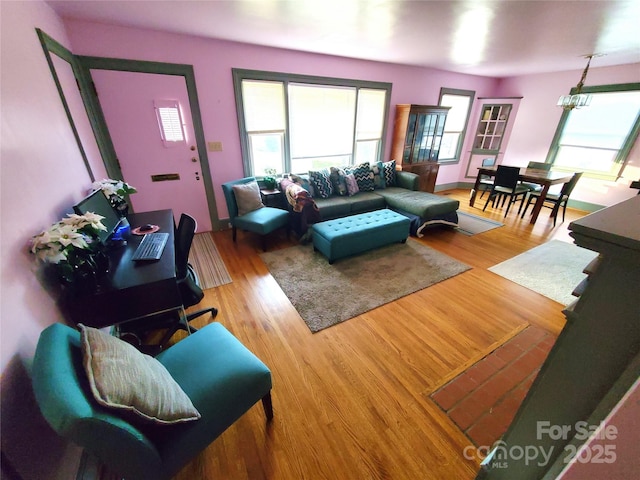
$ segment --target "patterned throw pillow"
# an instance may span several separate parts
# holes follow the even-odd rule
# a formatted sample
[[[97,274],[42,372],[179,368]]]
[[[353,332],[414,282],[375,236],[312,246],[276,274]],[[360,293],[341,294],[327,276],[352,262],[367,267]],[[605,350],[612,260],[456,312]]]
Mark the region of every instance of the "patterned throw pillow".
[[[382,174],[384,178],[385,182],[385,186],[389,187],[391,186],[395,186],[396,182],[396,160],[390,160],[392,161],[382,163],[382,170],[383,170]]]
[[[385,188],[386,184],[385,179],[383,173],[383,162],[376,162],[371,164],[370,168],[373,173],[374,177],[374,183],[375,189],[381,189]]]
[[[309,171],[309,178],[310,182],[313,187],[316,196],[318,196],[321,198],[327,198],[333,194],[333,187],[330,178],[330,172],[326,169],[316,171]]]
[[[338,195],[342,196],[347,195],[347,186],[345,182],[345,172],[342,168],[334,167],[330,167],[330,179],[334,190]]]
[[[370,167],[369,161],[359,165],[347,168],[345,171],[348,174],[354,174],[355,178],[358,185],[359,191],[373,191],[375,188],[374,179],[374,175]]]
[[[347,187],[348,195],[352,196],[359,192],[358,186],[355,178],[354,174],[347,174],[349,175],[345,175],[345,182]]]

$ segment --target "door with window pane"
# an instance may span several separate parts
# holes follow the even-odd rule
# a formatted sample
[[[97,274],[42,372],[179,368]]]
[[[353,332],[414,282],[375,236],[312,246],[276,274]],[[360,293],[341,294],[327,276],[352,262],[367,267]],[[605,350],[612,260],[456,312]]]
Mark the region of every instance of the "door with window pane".
[[[210,231],[212,227],[195,138],[185,79],[181,76],[109,70],[91,70],[91,74],[125,181],[136,187],[138,193],[131,195],[130,200],[136,212],[171,208],[177,217],[184,212],[197,219],[198,231]]]

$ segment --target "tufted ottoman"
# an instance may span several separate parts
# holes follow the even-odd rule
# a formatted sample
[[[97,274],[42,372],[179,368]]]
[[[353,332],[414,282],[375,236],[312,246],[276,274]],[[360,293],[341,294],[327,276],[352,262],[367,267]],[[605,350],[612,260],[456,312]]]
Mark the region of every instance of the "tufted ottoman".
[[[319,251],[326,256],[330,264],[337,259],[360,253],[395,242],[405,242],[409,234],[410,219],[389,209],[383,209],[371,212],[363,213],[318,223],[313,225],[313,241],[314,249]]]

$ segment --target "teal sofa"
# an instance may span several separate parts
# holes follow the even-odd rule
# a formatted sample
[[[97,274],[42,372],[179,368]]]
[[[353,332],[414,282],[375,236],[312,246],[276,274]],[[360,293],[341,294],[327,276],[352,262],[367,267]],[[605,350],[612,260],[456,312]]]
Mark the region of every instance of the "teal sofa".
[[[327,198],[321,198],[312,191],[310,193],[319,212],[320,221],[324,221],[387,208],[407,216],[411,222],[411,234],[422,237],[424,228],[430,225],[439,224],[453,226],[458,225],[458,214],[459,202],[446,196],[419,191],[419,176],[410,172],[396,171],[395,185],[382,188],[376,188],[372,191],[361,191],[351,196],[345,195],[332,194]],[[308,176],[302,175],[298,177],[308,180]]]

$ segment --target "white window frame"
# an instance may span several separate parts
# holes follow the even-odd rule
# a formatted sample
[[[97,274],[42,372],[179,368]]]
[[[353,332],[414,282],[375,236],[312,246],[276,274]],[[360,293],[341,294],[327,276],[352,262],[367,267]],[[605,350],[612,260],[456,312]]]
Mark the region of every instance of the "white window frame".
[[[458,134],[458,139],[454,157],[444,157],[440,156],[438,159],[438,163],[458,163],[461,159],[463,144],[465,139],[475,95],[475,91],[467,90],[454,89],[442,87],[440,91],[439,101],[439,105],[443,106],[442,100],[445,95],[467,97],[469,100],[468,106],[466,114],[466,118],[463,129],[461,131],[448,129],[448,120],[445,124],[443,138],[448,134]],[[447,118],[449,118],[450,110]]]
[[[154,100],[154,107],[158,123],[162,143],[167,148],[174,147],[180,145],[185,145],[187,141],[184,122],[179,102],[176,100]]]
[[[283,135],[284,145],[284,162],[282,173],[307,173],[305,172],[292,172],[292,167],[290,143],[287,85],[290,83],[326,86],[354,87],[359,91],[363,89],[371,89],[382,90],[386,91],[381,135],[379,139],[357,139],[354,131],[353,146],[350,156],[350,163],[353,164],[357,155],[358,142],[377,140],[377,161],[382,161],[387,133],[388,116],[392,85],[388,83],[302,75],[239,69],[232,70],[242,153],[245,176],[255,176],[260,177],[264,173],[255,171],[251,157],[250,138],[251,132],[247,131],[245,125],[243,100],[242,95],[242,80],[283,82],[285,97],[285,118],[287,124]]]
[[[571,115],[572,111],[564,111],[560,120],[545,162],[553,164],[553,170],[562,171],[579,171],[583,172],[585,177],[596,178],[615,181],[622,176],[627,163],[629,154],[638,136],[640,129],[640,110],[635,121],[629,130],[619,149],[610,149],[614,158],[610,171],[598,170],[590,170],[585,168],[565,167],[555,164],[556,159],[562,146],[560,143],[564,129]],[[596,95],[599,93],[610,93],[640,90],[640,83],[631,83],[629,84],[606,85],[583,87],[582,92]],[[570,93],[575,93],[575,87]],[[582,148],[596,148],[598,147],[584,147]],[[579,144],[574,146],[580,148]],[[585,109],[590,108],[586,105]]]

